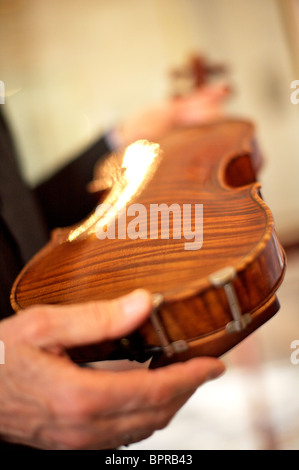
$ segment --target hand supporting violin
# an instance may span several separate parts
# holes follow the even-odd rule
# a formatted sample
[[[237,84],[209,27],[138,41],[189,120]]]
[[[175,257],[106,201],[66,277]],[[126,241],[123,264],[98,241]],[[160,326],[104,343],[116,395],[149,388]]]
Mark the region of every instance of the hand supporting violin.
[[[90,342],[116,338],[137,328],[148,316],[152,308],[151,298],[146,291],[140,290],[117,300],[96,302],[69,306],[36,306],[28,309],[21,314],[2,321],[0,325],[0,337],[5,345],[5,364],[0,367],[0,435],[3,440],[43,449],[108,449],[138,441],[150,436],[155,430],[164,427],[199,386],[222,373],[224,369],[222,362],[212,358],[193,359],[183,364],[178,364],[155,370],[142,369],[116,372],[82,368],[73,363],[64,352],[67,348]]]

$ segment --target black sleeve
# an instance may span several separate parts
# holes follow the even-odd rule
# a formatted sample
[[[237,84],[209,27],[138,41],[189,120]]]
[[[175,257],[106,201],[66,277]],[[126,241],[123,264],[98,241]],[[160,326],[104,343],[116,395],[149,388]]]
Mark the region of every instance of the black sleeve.
[[[105,138],[101,138],[74,160],[41,184],[35,190],[36,196],[40,205],[46,221],[50,230],[57,227],[62,227],[69,226],[78,222],[86,217],[93,209],[96,205],[97,201],[95,195],[87,193],[87,184],[92,180],[94,167],[101,157],[110,152],[109,148],[106,142]]]

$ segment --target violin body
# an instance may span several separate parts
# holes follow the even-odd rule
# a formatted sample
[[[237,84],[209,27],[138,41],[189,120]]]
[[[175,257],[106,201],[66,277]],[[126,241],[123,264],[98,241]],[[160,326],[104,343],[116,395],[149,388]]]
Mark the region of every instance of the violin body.
[[[102,212],[97,210],[75,227],[55,229],[49,242],[24,268],[14,283],[11,295],[11,302],[15,312],[35,304],[68,304],[114,298],[128,293],[137,288],[146,288],[154,295],[154,309],[150,318],[132,335],[115,341],[73,349],[69,352],[73,360],[86,362],[96,360],[129,358],[143,361],[152,356],[152,368],[200,355],[220,356],[238,343],[275,314],[280,307],[275,294],[283,278],[286,264],[285,254],[276,235],[271,211],[262,199],[256,177],[261,160],[254,136],[254,127],[250,122],[232,119],[178,130],[166,136],[153,146],[155,156],[147,158],[147,169],[139,168],[143,158],[142,152],[125,164],[126,149],[110,157],[97,168],[99,188],[102,192]],[[163,204],[167,207],[200,207],[202,215],[197,245],[183,237],[174,236],[174,227],[167,237],[159,225],[153,236],[149,216],[152,207]],[[126,211],[127,233],[119,232],[121,210]],[[193,233],[196,228],[195,212],[191,210]],[[128,207],[138,208],[138,222],[134,213]]]

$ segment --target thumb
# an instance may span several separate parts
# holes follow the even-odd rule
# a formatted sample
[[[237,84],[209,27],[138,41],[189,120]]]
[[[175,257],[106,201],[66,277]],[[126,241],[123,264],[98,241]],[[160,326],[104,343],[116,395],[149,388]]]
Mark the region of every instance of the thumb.
[[[90,302],[65,306],[36,306],[27,310],[27,326],[23,331],[26,340],[35,345],[44,349],[64,349],[91,343],[99,342],[119,337],[132,331],[138,327],[149,315],[152,308],[152,299],[150,294],[146,291],[140,289],[120,298],[113,300]]]

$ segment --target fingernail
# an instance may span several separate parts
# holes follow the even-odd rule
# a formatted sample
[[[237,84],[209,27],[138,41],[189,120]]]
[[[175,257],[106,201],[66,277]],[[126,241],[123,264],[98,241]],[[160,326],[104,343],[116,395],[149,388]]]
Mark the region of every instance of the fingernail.
[[[141,312],[148,308],[149,308],[150,299],[148,294],[144,291],[140,289],[139,289],[126,296],[122,298],[122,304],[123,310],[126,315],[136,315]]]
[[[206,381],[210,381],[215,379],[221,376],[225,371],[225,369],[223,368],[216,368],[209,373],[206,378]]]

